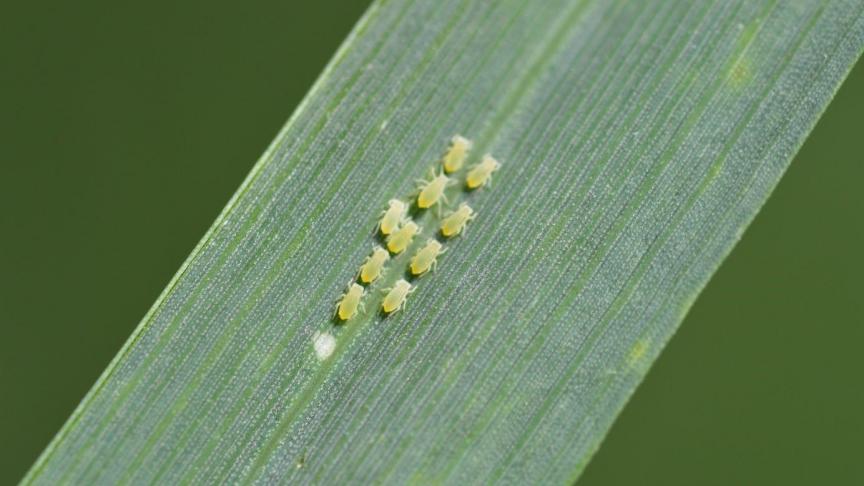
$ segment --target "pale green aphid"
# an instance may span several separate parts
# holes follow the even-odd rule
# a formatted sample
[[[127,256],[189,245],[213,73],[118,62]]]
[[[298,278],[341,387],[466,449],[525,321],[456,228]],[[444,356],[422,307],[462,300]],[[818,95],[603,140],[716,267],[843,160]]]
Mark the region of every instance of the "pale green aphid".
[[[446,196],[444,196],[444,190],[448,185],[452,185],[454,181],[441,172],[440,174],[428,181],[421,181],[421,187],[417,202],[418,207],[422,209],[428,208],[436,204],[442,197],[446,202]]]
[[[383,212],[379,224],[379,228],[382,234],[386,236],[390,234],[397,229],[404,219],[407,211],[407,204],[397,199],[392,199],[388,202],[389,208]]]
[[[405,250],[410,244],[413,238],[419,231],[419,227],[412,221],[408,221],[406,224],[387,237],[387,248],[391,253],[398,254]]]
[[[492,173],[500,168],[499,162],[490,155],[488,154],[483,156],[482,161],[471,169],[466,176],[466,184],[469,189],[474,189],[490,183]]]
[[[379,246],[376,246],[373,251],[372,255],[369,256],[361,267],[359,275],[360,279],[363,283],[368,284],[374,281],[381,276],[384,266],[389,259],[389,254],[386,250]]]
[[[365,293],[364,288],[360,285],[356,283],[352,283],[349,287],[348,291],[342,295],[337,307],[337,314],[340,320],[348,320],[355,316],[358,310],[361,306],[361,300]]]
[[[475,214],[473,210],[468,204],[463,202],[458,208],[458,209],[443,219],[441,223],[441,233],[446,237],[451,237],[457,235],[462,232],[467,223],[475,217]]]
[[[445,172],[452,173],[461,169],[468,154],[472,146],[472,142],[469,140],[459,135],[454,135],[451,140],[451,144],[447,152],[443,158],[443,167]]]
[[[407,296],[415,290],[405,279],[399,279],[391,289],[384,289],[387,293],[382,302],[382,309],[385,313],[389,314],[405,308]]]
[[[441,254],[445,252],[441,243],[434,239],[429,239],[424,247],[419,250],[412,258],[409,267],[412,275],[419,275],[435,268],[437,261],[437,257]]]

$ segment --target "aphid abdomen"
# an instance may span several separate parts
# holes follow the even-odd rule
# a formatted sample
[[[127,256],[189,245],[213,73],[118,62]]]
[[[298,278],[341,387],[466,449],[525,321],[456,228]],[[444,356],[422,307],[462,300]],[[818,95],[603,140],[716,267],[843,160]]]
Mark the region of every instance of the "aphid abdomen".
[[[388,209],[383,212],[379,225],[380,232],[386,236],[390,234],[397,229],[400,223],[403,219],[407,210],[407,205],[403,202],[397,199],[392,199],[388,202],[389,206]]]
[[[468,173],[466,177],[466,184],[469,189],[474,189],[483,186],[490,182],[492,173],[500,168],[500,164],[490,154],[485,154],[480,164],[473,167]]]
[[[459,135],[455,135],[451,140],[451,144],[443,159],[443,167],[445,172],[450,173],[455,172],[461,169],[468,154],[472,146],[472,142],[469,140]]]
[[[360,301],[364,294],[364,290],[362,286],[353,282],[349,288],[349,289],[342,297],[337,307],[337,314],[340,320],[346,320],[350,319],[356,314],[358,309],[360,306]]]
[[[453,181],[444,174],[440,174],[423,185],[417,200],[417,204],[419,208],[424,209],[431,207],[439,201],[443,196],[444,190]]]
[[[475,214],[472,208],[466,203],[462,203],[457,210],[442,220],[441,225],[441,233],[446,237],[450,237],[455,236],[462,232],[468,221],[474,218]]]
[[[403,279],[399,279],[395,284],[393,288],[388,291],[382,302],[382,310],[386,313],[392,313],[404,308],[407,297],[413,290],[412,286],[408,282]]]
[[[388,252],[379,246],[376,246],[371,256],[369,256],[361,267],[359,276],[361,281],[366,284],[368,284],[374,281],[381,276],[384,266],[389,259],[389,255]]]
[[[400,253],[406,249],[410,244],[413,238],[419,230],[419,228],[413,221],[409,221],[402,227],[387,237],[387,247],[390,252],[396,254]]]
[[[429,239],[426,245],[417,252],[412,259],[409,267],[412,275],[420,275],[428,271],[435,266],[437,257],[444,251],[441,244],[437,240]]]

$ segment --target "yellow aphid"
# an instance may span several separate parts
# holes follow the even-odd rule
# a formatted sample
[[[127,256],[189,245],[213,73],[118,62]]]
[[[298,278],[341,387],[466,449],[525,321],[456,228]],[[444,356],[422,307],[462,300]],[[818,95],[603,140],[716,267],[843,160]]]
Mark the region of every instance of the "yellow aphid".
[[[413,238],[419,231],[419,227],[412,221],[408,221],[406,224],[387,237],[386,243],[389,251],[395,254],[401,253],[403,251],[409,246]]]
[[[364,289],[360,284],[352,283],[347,292],[343,294],[337,306],[337,314],[340,320],[347,320],[353,317],[361,306],[361,300],[364,295]]]
[[[360,280],[364,283],[368,284],[374,281],[381,276],[383,268],[390,257],[387,251],[379,246],[376,246],[373,251],[372,255],[368,257],[361,267],[360,270]]]
[[[435,268],[438,255],[443,253],[447,250],[444,250],[441,243],[434,239],[429,239],[424,247],[419,250],[412,258],[410,264],[410,270],[413,275],[419,275]]]
[[[490,182],[492,173],[500,168],[500,164],[491,155],[487,154],[483,156],[481,163],[473,167],[468,173],[466,177],[466,183],[468,188],[472,189],[480,187]]]
[[[387,293],[382,302],[382,310],[386,313],[392,313],[402,309],[404,309],[407,296],[415,290],[408,282],[403,279],[399,279],[395,284],[393,288],[387,290]]]
[[[392,199],[388,202],[389,206],[388,209],[383,212],[379,224],[379,228],[382,234],[388,235],[397,229],[399,225],[405,217],[407,209],[407,204],[397,199]]]
[[[459,135],[455,135],[451,140],[451,144],[443,159],[443,165],[445,172],[450,173],[460,170],[463,165],[468,153],[472,146],[472,142],[469,140]]]
[[[423,181],[417,201],[418,207],[424,209],[432,206],[438,202],[441,198],[447,199],[444,195],[444,190],[447,186],[452,184],[454,181],[442,173],[428,181]]]
[[[449,237],[457,235],[462,232],[468,221],[474,219],[475,215],[474,211],[468,204],[463,202],[456,211],[444,218],[441,223],[441,232],[445,237]]]

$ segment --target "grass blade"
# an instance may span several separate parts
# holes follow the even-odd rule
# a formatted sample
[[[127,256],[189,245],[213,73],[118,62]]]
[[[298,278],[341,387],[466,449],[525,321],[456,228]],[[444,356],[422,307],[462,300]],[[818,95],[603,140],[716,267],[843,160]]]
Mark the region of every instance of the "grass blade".
[[[145,319],[25,479],[25,483],[91,482],[316,482],[562,483],[577,477],[616,416],[701,289],[758,210],[864,46],[864,1],[735,2],[447,1],[376,2]],[[419,279],[406,311],[385,318],[377,312],[381,292],[366,297],[366,310],[346,325],[333,323],[333,304],[370,250],[377,217],[391,197],[407,197],[458,132],[474,140],[471,164],[490,151],[503,163],[490,189],[450,195],[467,199],[479,214],[464,237],[451,240],[436,272]],[[418,213],[422,241],[431,236],[440,216],[433,211]],[[320,360],[313,345],[326,333],[334,338],[332,354]],[[372,290],[391,286],[403,274],[391,270]],[[392,262],[393,269],[405,269],[410,250]]]

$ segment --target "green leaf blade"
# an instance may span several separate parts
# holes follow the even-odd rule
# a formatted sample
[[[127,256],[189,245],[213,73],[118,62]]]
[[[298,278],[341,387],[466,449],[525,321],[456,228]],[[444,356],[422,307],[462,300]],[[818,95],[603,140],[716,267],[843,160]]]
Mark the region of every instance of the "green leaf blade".
[[[561,483],[575,478],[705,283],[761,205],[864,46],[863,2],[448,2],[377,2],[141,325],[24,482],[317,482]],[[475,140],[474,158],[488,150],[503,162],[491,188],[466,195],[479,214],[464,237],[451,241],[435,273],[421,278],[405,312],[384,318],[375,311],[381,297],[369,297],[365,314],[345,325],[333,325],[333,304],[375,241],[370,232],[388,199],[408,195],[456,132]],[[333,356],[320,362],[311,346],[314,332],[330,332],[338,341]],[[425,213],[423,241],[431,232],[437,216]],[[392,271],[376,289],[400,277]]]

